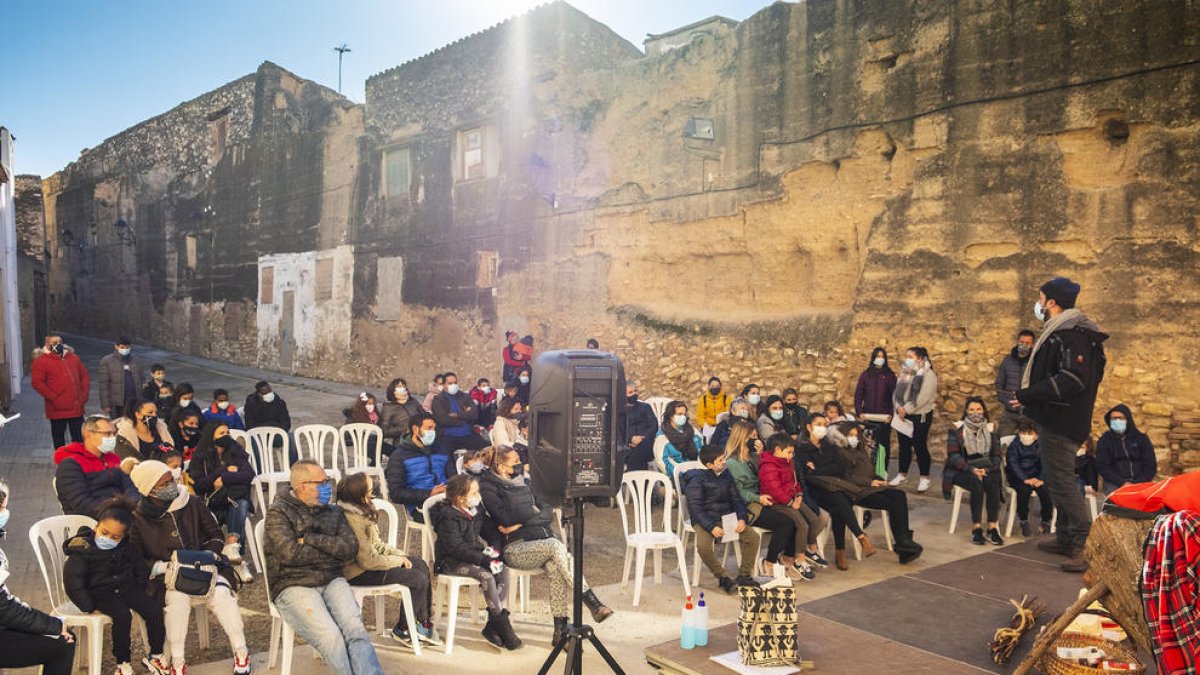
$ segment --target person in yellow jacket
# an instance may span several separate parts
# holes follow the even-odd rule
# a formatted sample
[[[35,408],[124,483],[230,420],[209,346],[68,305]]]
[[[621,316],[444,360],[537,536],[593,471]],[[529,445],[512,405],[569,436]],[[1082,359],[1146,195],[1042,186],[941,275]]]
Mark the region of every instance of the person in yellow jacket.
[[[700,397],[696,407],[696,422],[701,428],[710,427],[716,427],[718,414],[729,410],[730,398],[723,390],[721,381],[718,377],[714,376],[709,379],[706,392]]]

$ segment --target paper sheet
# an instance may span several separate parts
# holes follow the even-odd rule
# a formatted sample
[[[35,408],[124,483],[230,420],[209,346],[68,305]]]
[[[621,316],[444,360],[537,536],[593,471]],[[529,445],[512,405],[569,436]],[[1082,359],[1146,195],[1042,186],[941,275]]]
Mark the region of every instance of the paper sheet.
[[[730,513],[722,516],[721,527],[725,533],[720,542],[724,543],[738,540],[739,536],[736,531],[736,527],[738,522],[738,518],[736,513]]]
[[[735,672],[745,675],[790,675],[801,671],[795,666],[752,666],[743,664],[739,652],[735,650],[727,653],[711,656],[711,660]]]
[[[12,416],[7,418],[0,417],[0,426],[6,425],[6,424],[15,420],[21,417],[21,413],[18,412]]]
[[[914,431],[914,425],[912,421],[906,418],[901,418],[898,416],[893,416],[891,423],[891,427],[899,433],[911,438]]]

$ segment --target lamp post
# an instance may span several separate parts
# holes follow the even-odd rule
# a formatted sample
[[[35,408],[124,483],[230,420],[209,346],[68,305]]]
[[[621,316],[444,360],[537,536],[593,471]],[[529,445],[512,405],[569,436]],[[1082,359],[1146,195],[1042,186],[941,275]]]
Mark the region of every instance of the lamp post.
[[[340,95],[342,87],[342,62],[344,53],[352,51],[345,42],[339,46],[334,48],[334,51],[338,52],[339,56],[338,73],[338,86],[337,90]]]

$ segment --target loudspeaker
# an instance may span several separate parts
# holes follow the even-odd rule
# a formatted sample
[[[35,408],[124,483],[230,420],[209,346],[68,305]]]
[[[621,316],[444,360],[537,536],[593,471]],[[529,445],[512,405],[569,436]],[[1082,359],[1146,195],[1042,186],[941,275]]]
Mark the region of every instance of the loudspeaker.
[[[561,350],[541,353],[532,369],[530,403],[528,408],[531,488],[535,495],[546,502],[558,506],[569,500],[594,497],[606,498],[615,496],[619,490],[623,472],[625,451],[624,434],[626,410],[624,365],[614,354],[593,350]]]

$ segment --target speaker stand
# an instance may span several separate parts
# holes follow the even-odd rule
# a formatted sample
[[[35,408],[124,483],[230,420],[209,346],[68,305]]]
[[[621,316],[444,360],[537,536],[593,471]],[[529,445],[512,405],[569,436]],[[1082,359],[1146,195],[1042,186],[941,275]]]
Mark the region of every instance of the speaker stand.
[[[571,518],[574,565],[573,570],[573,614],[572,623],[565,634],[557,642],[539,671],[539,675],[546,675],[560,654],[564,653],[566,657],[565,675],[583,675],[583,650],[585,640],[590,642],[616,675],[626,675],[622,669],[595,634],[591,626],[582,623],[583,601],[582,585],[583,581],[583,499],[573,499],[574,511]]]

